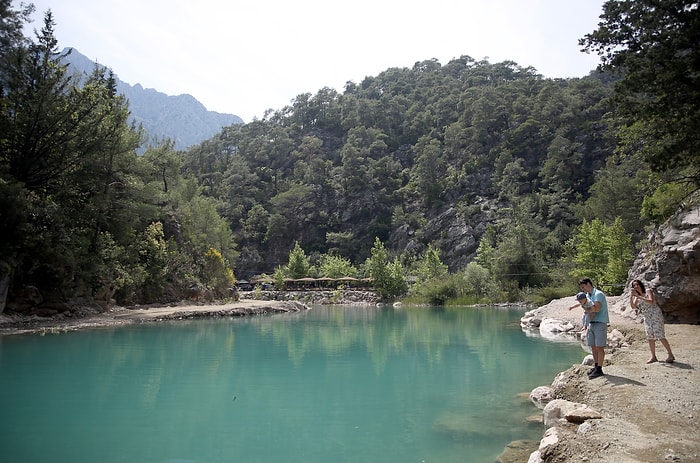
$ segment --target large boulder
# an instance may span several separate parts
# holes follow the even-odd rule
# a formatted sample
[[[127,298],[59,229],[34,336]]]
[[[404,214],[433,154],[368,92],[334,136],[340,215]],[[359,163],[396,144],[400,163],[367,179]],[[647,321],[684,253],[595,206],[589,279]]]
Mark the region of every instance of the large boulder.
[[[653,229],[648,235],[648,242],[638,255],[628,275],[628,280],[625,291],[614,309],[620,311],[629,310],[629,296],[631,279],[640,279],[648,286],[654,289],[657,299],[667,322],[686,323],[695,324],[700,322],[700,206],[693,206],[670,219],[662,225]]]
[[[546,405],[543,411],[543,417],[545,428],[551,428],[551,427],[568,423],[580,424],[591,419],[601,419],[602,415],[596,410],[584,404],[573,402],[562,399],[554,399]]]
[[[551,387],[547,386],[539,386],[534,389],[530,392],[529,398],[536,407],[540,409],[544,409],[548,403],[555,399],[554,398],[553,391]]]

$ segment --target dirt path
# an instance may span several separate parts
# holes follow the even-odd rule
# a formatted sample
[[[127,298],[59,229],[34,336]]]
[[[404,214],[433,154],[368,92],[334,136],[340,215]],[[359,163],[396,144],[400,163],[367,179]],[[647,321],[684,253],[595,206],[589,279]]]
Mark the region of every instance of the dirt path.
[[[697,370],[700,365],[700,325],[666,325],[666,335],[677,359],[673,364],[662,362],[646,364],[650,356],[642,324],[630,316],[629,310],[621,311],[625,303],[609,297],[611,309],[611,329],[616,328],[625,335],[627,346],[607,351],[604,377],[589,380],[586,375],[589,367],[575,366],[562,373],[556,382],[555,395],[559,398],[587,404],[602,413],[603,419],[589,421],[585,429],[573,424],[561,434],[559,442],[542,456],[545,462],[627,463],[640,462],[700,462],[700,378]],[[555,301],[537,310],[543,316],[580,322],[580,311],[566,309],[573,302],[567,299]],[[665,349],[657,342],[657,357],[662,360],[666,358]]]

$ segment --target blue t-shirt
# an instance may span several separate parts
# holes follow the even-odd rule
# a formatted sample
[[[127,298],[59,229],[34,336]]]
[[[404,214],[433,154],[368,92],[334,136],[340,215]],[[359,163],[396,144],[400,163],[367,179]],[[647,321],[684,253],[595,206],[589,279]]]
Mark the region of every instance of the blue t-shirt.
[[[596,288],[593,288],[593,291],[590,297],[593,303],[600,302],[601,306],[599,312],[592,312],[592,322],[599,322],[609,324],[609,318],[607,302],[605,294],[601,291]]]

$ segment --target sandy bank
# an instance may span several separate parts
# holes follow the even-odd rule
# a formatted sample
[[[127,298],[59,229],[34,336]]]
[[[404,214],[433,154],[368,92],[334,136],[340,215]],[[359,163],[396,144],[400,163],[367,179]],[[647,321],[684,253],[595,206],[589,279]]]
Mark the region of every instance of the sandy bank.
[[[5,314],[0,314],[0,335],[40,333],[50,331],[58,332],[92,328],[121,326],[130,324],[154,322],[166,320],[187,319],[210,317],[229,317],[283,313],[298,312],[307,308],[304,304],[292,301],[274,301],[242,300],[230,303],[202,305],[181,304],[168,306],[145,306],[137,308],[129,308],[117,307],[105,312],[79,311],[74,315],[55,316],[48,318],[33,316],[12,316]]]

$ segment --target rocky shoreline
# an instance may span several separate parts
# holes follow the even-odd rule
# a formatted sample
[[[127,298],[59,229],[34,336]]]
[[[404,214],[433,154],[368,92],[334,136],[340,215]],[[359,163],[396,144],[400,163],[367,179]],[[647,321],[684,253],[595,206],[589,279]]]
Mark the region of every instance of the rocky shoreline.
[[[700,411],[700,379],[696,370],[700,364],[700,325],[666,324],[666,336],[674,350],[677,360],[673,363],[656,362],[648,365],[649,352],[642,325],[636,315],[627,310],[625,298],[608,297],[611,321],[608,333],[608,345],[603,377],[592,379],[587,378],[586,353],[582,349],[582,362],[558,374],[550,385],[543,385],[530,391],[529,398],[541,412],[543,427],[543,438],[535,447],[512,442],[497,460],[499,463],[522,462],[534,463],[575,462],[597,463],[693,462],[700,462],[700,445],[697,422]],[[521,322],[524,330],[537,330],[545,337],[568,337],[575,343],[580,327],[580,310],[568,311],[571,299],[560,299],[525,314]]]

